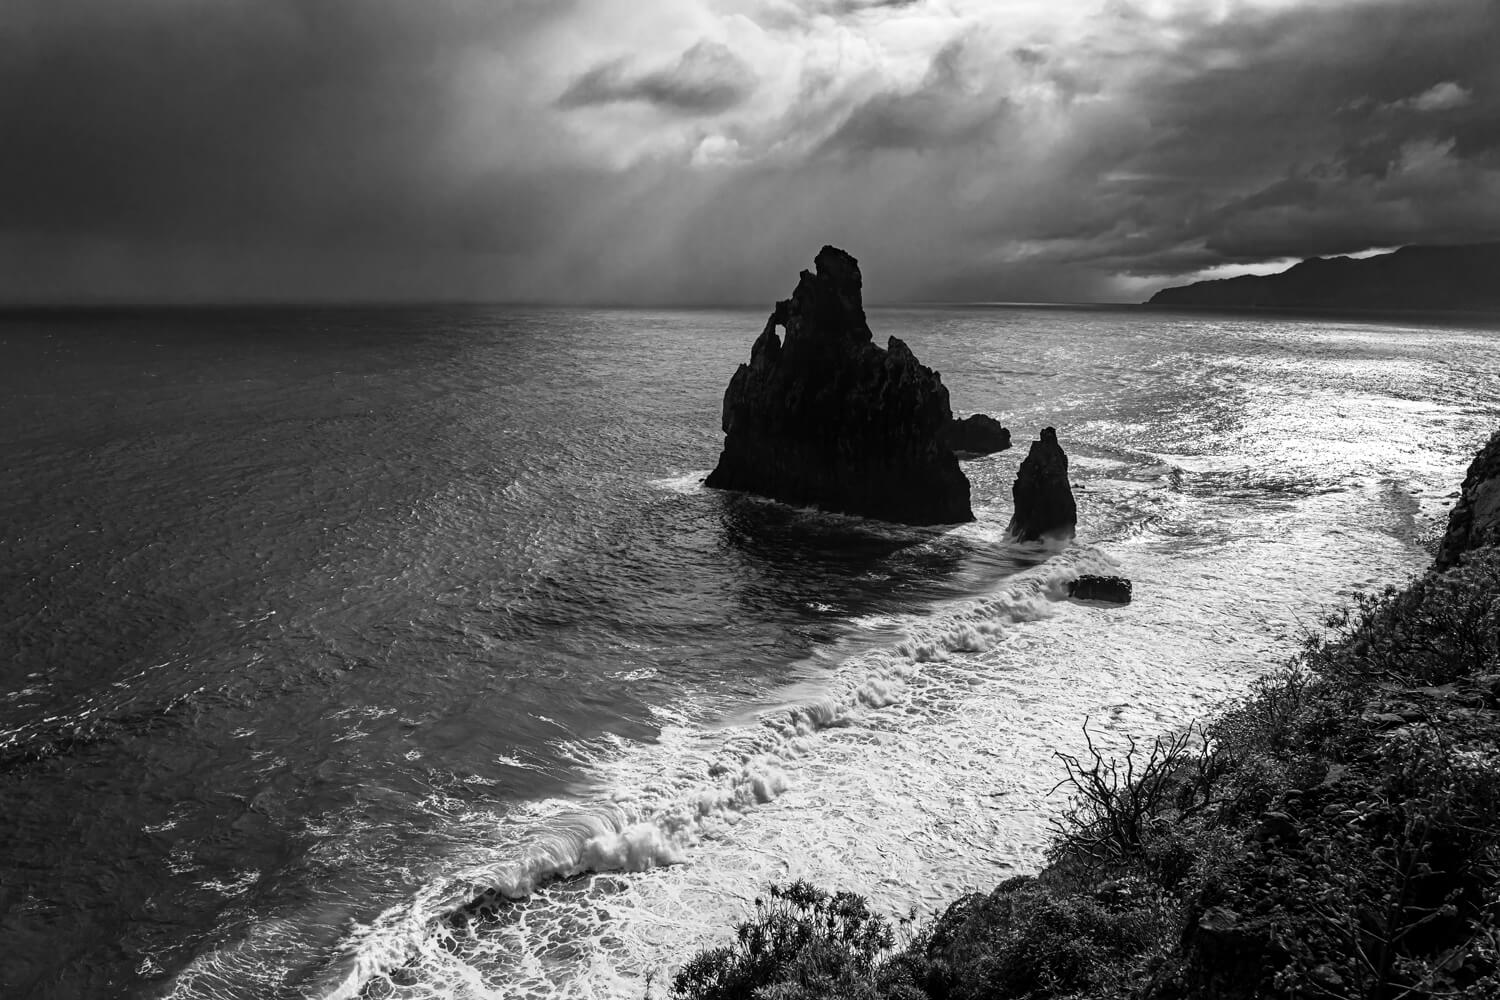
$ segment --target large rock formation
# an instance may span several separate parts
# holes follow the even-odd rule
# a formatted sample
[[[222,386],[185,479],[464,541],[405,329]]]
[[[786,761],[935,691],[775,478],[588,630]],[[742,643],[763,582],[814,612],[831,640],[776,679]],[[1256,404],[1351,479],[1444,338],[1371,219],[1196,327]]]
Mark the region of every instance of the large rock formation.
[[[1014,512],[1007,531],[1018,541],[1033,541],[1045,538],[1072,538],[1076,528],[1076,506],[1069,481],[1067,458],[1058,442],[1055,429],[1049,427],[1042,430],[1040,439],[1032,443],[1027,456],[1021,464],[1013,488]]]
[[[968,481],[942,437],[951,420],[948,392],[937,373],[920,364],[905,344],[893,336],[884,350],[875,345],[862,308],[861,277],[856,259],[841,250],[825,245],[815,259],[815,272],[803,271],[791,299],[779,302],[752,349],[750,363],[740,365],[725,392],[722,423],[726,438],[719,462],[705,482],[710,487],[748,491],[789,503],[910,524],[938,524],[973,520]]]
[[[960,458],[982,456],[1008,449],[1011,445],[1010,431],[993,418],[985,414],[974,414],[962,419],[953,419],[944,432],[944,441]]]
[[[1435,564],[1440,570],[1455,565],[1464,552],[1485,546],[1500,545],[1500,431],[1496,431],[1471,463],[1462,486],[1460,498],[1451,512],[1448,527],[1439,549]]]
[[[1251,275],[1205,281],[1163,289],[1149,299],[1151,305],[1188,306],[1234,309],[1257,308],[1282,309],[1467,311],[1500,311],[1500,242],[1454,246],[1408,246],[1388,254],[1366,258],[1309,258],[1282,272],[1270,275]]]

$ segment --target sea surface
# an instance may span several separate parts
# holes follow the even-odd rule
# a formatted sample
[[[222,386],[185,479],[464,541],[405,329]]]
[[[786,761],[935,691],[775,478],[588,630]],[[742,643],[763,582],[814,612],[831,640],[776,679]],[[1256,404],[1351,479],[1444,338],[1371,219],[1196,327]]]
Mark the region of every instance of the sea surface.
[[[4,997],[638,997],[658,994],[695,948],[724,942],[768,883],[799,877],[865,893],[892,918],[928,917],[963,892],[1036,867],[1062,798],[1056,752],[1077,750],[1088,731],[1107,746],[1185,725],[1269,670],[1325,612],[1353,593],[1404,581],[1424,566],[1471,455],[1500,421],[1500,333],[1482,327],[1073,308],[969,307],[870,310],[878,341],[896,334],[945,378],[956,413],[990,412],[1012,429],[1018,448],[966,463],[977,521],[952,528],[904,529],[701,488],[719,453],[721,392],[763,325],[764,312],[466,308],[97,311],[12,314],[0,318],[0,989]],[[1053,425],[1070,458],[1081,515],[1077,540],[1064,548],[1007,542],[1011,484],[1026,442]],[[1135,602],[1125,608],[1067,601],[1066,584],[1080,572],[1120,572],[1135,580]]]

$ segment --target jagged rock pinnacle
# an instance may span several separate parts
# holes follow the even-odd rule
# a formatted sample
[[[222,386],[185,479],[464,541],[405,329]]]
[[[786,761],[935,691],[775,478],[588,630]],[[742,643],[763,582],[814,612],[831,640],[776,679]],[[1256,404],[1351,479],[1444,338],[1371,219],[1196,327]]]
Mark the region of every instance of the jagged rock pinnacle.
[[[1008,529],[1012,537],[1021,541],[1033,541],[1045,538],[1072,538],[1076,529],[1076,506],[1069,481],[1067,458],[1057,439],[1055,428],[1043,428],[1039,440],[1032,442],[1027,456],[1022,462],[1013,486],[1014,513]]]
[[[973,520],[968,483],[943,435],[951,420],[948,392],[937,373],[921,364],[905,344],[892,336],[884,350],[875,345],[862,306],[862,280],[856,259],[836,247],[824,246],[815,259],[815,271],[803,271],[791,297],[777,304],[752,349],[750,363],[740,365],[725,392],[722,425],[726,438],[719,462],[705,483],[710,487],[748,491],[789,503],[910,524],[950,523]]]

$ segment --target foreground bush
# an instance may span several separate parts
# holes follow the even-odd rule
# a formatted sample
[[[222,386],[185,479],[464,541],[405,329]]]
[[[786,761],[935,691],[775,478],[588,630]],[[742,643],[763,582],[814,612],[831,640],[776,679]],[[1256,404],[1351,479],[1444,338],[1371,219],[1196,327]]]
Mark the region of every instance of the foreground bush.
[[[672,996],[720,1000],[751,998],[873,997],[878,995],[872,978],[879,957],[891,950],[895,935],[887,920],[871,912],[864,898],[846,891],[831,895],[801,880],[784,887],[770,887],[768,900],[756,899],[756,917],[738,925],[734,944],[695,955],[677,974],[672,985]]]
[[[1122,758],[1107,758],[1087,735],[1084,756],[1060,755],[1071,804],[1061,816],[1045,871],[960,900],[903,948],[894,950],[891,928],[849,892],[831,896],[803,883],[774,891],[733,945],[697,956],[677,975],[673,995],[683,998],[879,997],[945,1000],[1074,998],[1342,1000],[1500,999],[1500,549],[1470,552],[1461,566],[1357,601],[1324,623],[1328,633],[1308,639],[1299,655],[1206,725],[1144,743],[1130,741]]]
[[[1062,892],[1028,877],[1012,880],[987,896],[975,894],[960,901],[941,916],[917,953],[904,956],[913,980],[928,996],[958,1000],[978,1000],[989,997],[1052,997],[1116,995],[1149,970],[1170,949],[1178,929],[1170,903],[1151,885],[1130,879],[1103,883],[1090,892]]]

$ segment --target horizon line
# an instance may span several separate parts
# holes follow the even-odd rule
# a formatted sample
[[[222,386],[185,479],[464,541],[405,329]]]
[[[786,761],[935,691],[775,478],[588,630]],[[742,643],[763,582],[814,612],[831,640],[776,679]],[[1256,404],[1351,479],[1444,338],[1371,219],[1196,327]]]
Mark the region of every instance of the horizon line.
[[[206,299],[199,300],[101,299],[97,300],[0,301],[0,313],[125,310],[220,309],[287,309],[291,308],[366,309],[393,308],[403,309],[473,307],[478,308],[630,310],[663,311],[759,310],[766,307],[764,302],[675,303],[571,302],[538,300],[428,299]],[[866,302],[865,309],[981,307],[1070,308],[1110,308],[1142,306],[1146,302],[1132,301],[958,300],[899,300]]]

